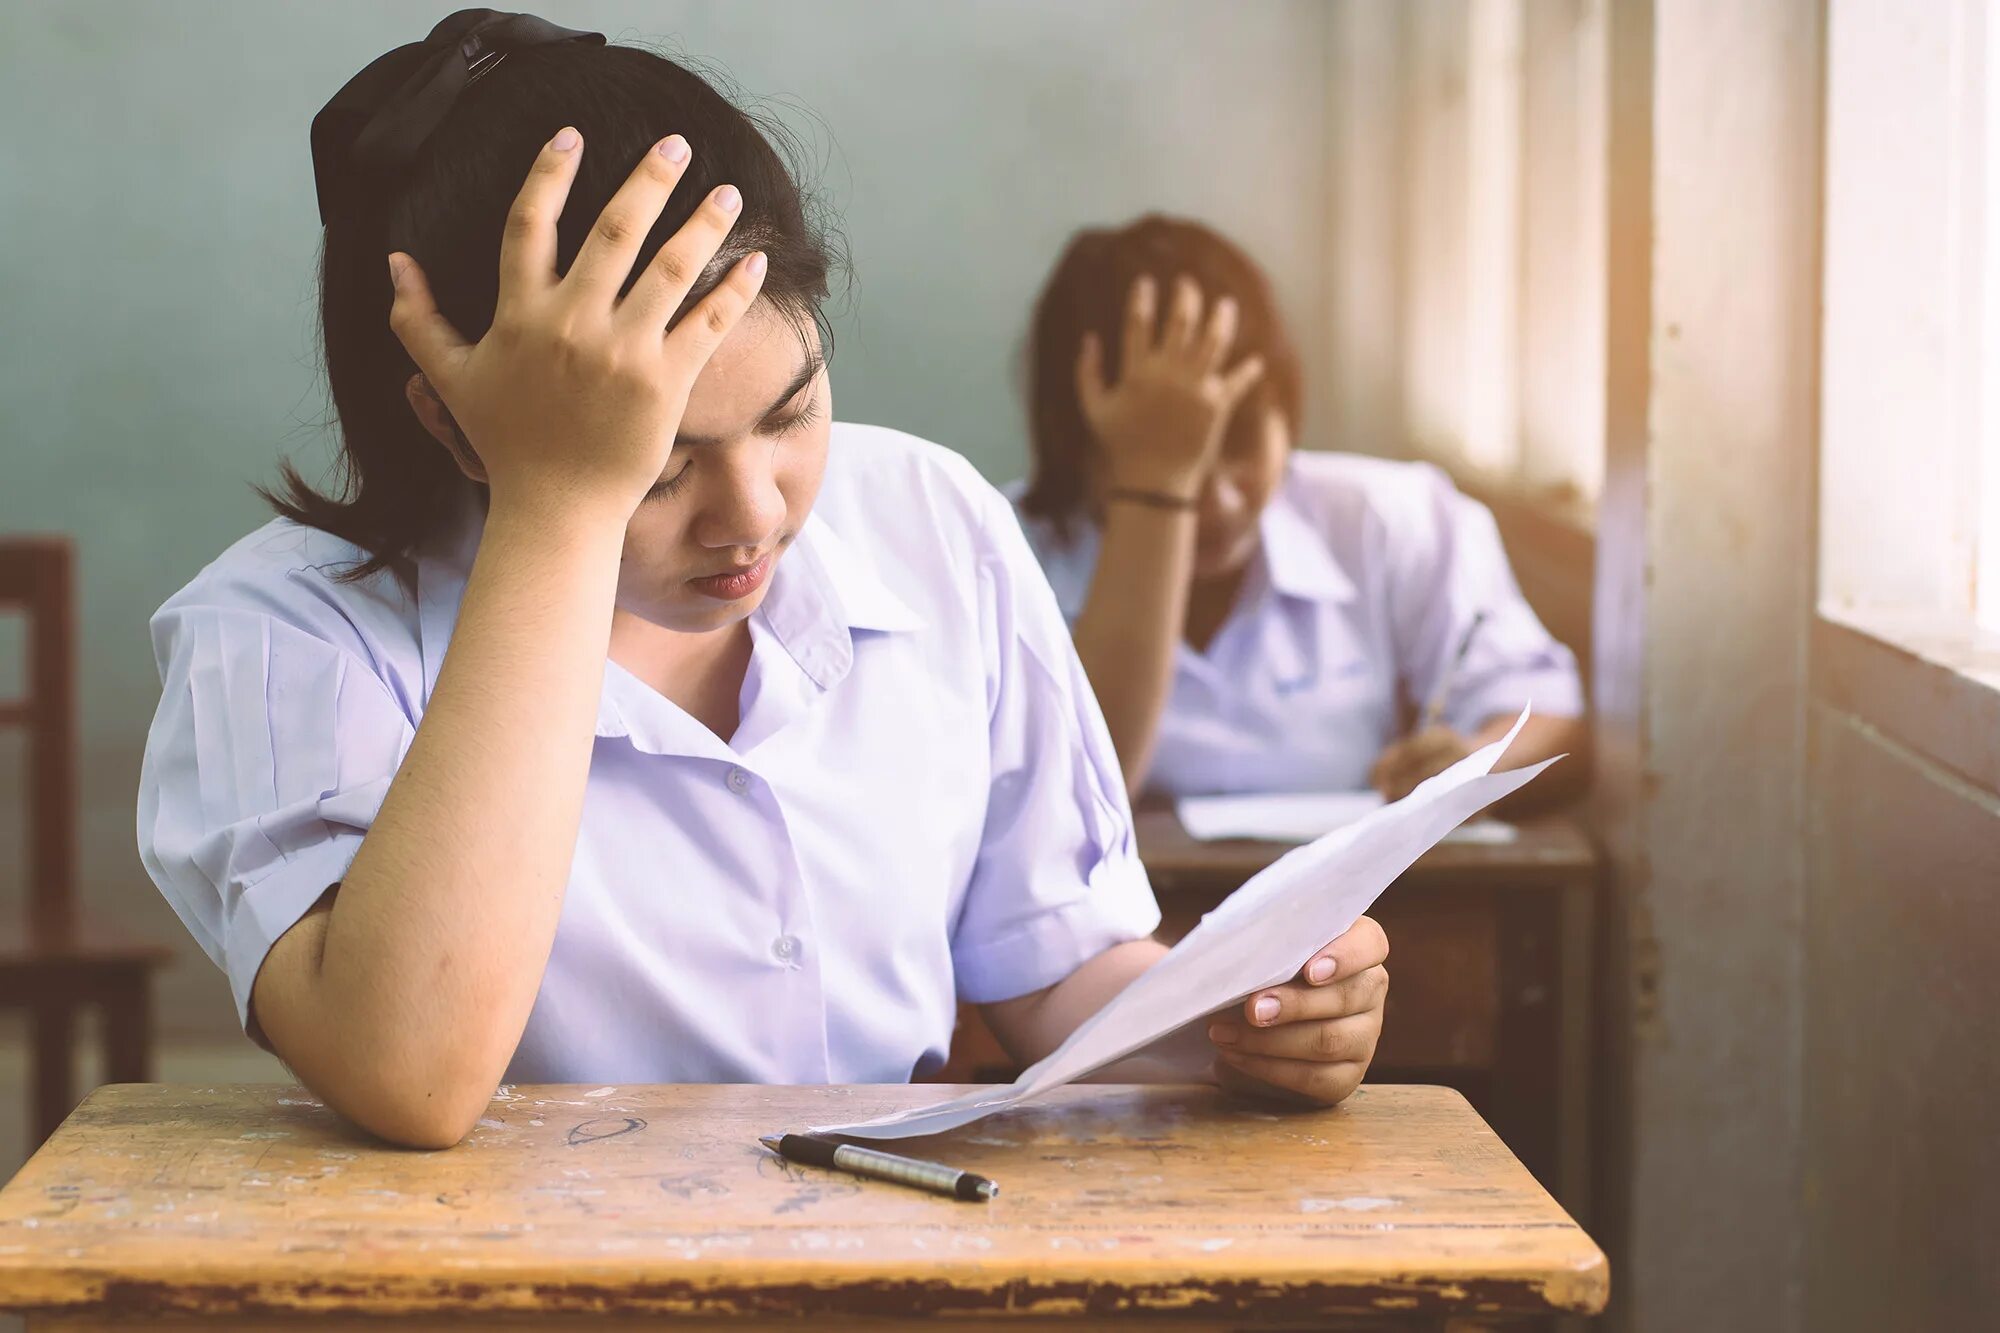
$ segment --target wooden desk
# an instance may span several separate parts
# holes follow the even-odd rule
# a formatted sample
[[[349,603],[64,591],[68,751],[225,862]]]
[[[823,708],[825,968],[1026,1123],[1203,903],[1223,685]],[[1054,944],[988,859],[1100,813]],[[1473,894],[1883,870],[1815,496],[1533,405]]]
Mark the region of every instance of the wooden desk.
[[[505,1088],[468,1142],[442,1154],[391,1150],[361,1136],[298,1088],[126,1085],[97,1090],[0,1194],[0,1309],[28,1310],[31,1330],[94,1330],[177,1319],[202,1328],[314,1327],[384,1331],[531,1315],[532,1328],[815,1318],[835,1322],[1039,1320],[1076,1326],[1147,1315],[1177,1326],[1460,1327],[1604,1307],[1607,1261],[1454,1091],[1420,1087],[1366,1088],[1339,1109],[1279,1113],[1223,1100],[1213,1088],[1068,1087],[1041,1104],[912,1146],[999,1179],[1003,1195],[981,1206],[783,1163],[755,1143],[757,1133],[906,1105],[940,1095],[938,1086],[819,1088],[717,1086]]]
[[[1449,1083],[1468,1092],[1509,1144],[1573,1213],[1588,1219],[1592,908],[1601,865],[1592,841],[1568,819],[1547,818],[1521,823],[1517,840],[1505,844],[1446,840],[1426,854],[1385,894],[1372,913],[1390,934],[1392,982],[1381,1047],[1369,1080]],[[1164,912],[1162,938],[1176,939],[1228,893],[1290,849],[1289,844],[1242,840],[1199,842],[1186,833],[1170,808],[1149,806],[1135,817],[1141,853]]]

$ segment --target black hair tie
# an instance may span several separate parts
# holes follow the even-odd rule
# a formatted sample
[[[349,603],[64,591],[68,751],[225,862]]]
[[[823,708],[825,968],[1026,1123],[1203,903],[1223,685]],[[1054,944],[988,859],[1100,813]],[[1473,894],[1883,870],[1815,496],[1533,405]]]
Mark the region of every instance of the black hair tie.
[[[536,16],[483,9],[459,10],[439,22],[422,42],[402,45],[377,58],[347,82],[313,119],[310,136],[320,216],[323,225],[382,198],[394,186],[467,86],[512,51],[567,41],[606,42],[603,34],[562,28]]]

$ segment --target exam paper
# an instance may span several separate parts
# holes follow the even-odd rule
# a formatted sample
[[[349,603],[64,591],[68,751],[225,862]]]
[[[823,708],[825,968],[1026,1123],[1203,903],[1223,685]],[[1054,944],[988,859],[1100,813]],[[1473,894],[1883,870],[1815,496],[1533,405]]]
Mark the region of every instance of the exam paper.
[[[1289,980],[1325,945],[1349,929],[1393,880],[1455,827],[1485,806],[1519,789],[1555,760],[1496,776],[1491,769],[1530,715],[1525,708],[1508,734],[1420,785],[1408,796],[1287,854],[1231,895],[1165,956],[1077,1029],[1059,1048],[1005,1087],[981,1088],[956,1098],[855,1123],[813,1126],[812,1132],[868,1139],[893,1139],[947,1131],[1031,1099],[1125,1057],[1256,991]]]
[[[1198,840],[1249,839],[1294,843],[1310,841],[1353,823],[1383,807],[1383,797],[1375,791],[1329,791],[1185,796],[1175,803],[1177,819],[1190,836]],[[1446,841],[1495,845],[1511,844],[1519,836],[1515,826],[1488,818],[1466,823],[1446,835]]]

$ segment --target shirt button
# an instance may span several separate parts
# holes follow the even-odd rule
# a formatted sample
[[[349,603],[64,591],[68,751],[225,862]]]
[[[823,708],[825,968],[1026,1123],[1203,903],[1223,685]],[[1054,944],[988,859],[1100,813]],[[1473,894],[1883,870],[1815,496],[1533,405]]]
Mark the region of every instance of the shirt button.
[[[794,963],[799,957],[802,951],[802,944],[797,937],[788,934],[777,937],[772,944],[772,953],[779,962]]]
[[[750,785],[749,775],[743,769],[732,767],[727,774],[726,781],[729,788],[737,794],[741,794],[747,791]]]

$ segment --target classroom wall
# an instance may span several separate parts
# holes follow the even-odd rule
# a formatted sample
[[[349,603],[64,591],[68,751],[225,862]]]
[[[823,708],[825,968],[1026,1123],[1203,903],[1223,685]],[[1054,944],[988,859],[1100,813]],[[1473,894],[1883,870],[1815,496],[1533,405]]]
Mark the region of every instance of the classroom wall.
[[[1411,11],[1366,0],[1328,0],[1328,80],[1326,106],[1329,220],[1325,238],[1328,270],[1326,377],[1333,391],[1331,426],[1339,448],[1395,455],[1404,447],[1404,272],[1411,259],[1405,219],[1408,85],[1407,34]]]
[[[1882,1328],[1965,1329],[1988,1326],[2000,1304],[2000,1269],[1992,1262],[2000,1221],[2000,1143],[1993,1110],[2000,1103],[1999,970],[1992,962],[2000,928],[2000,796],[1992,777],[2000,758],[1987,709],[1987,773],[1978,777],[1924,754],[1883,730],[1875,678],[1816,665],[1811,720],[1812,762],[1805,982],[1805,1328],[1828,1333],[1869,1333]],[[1975,713],[1954,710],[1938,716],[1944,726],[1971,724]],[[1922,708],[1948,696],[1914,697],[1904,688],[1900,703]]]
[[[135,859],[132,803],[143,736],[158,690],[144,626],[151,609],[265,513],[249,489],[286,452],[324,459],[323,398],[314,372],[312,266],[317,237],[306,130],[312,114],[346,77],[392,45],[415,38],[453,6],[374,0],[92,5],[18,0],[0,12],[0,233],[0,304],[9,334],[0,366],[0,530],[68,530],[82,542],[84,863],[94,909],[145,935],[185,940]],[[1034,288],[1070,230],[1159,208],[1204,218],[1238,237],[1271,268],[1309,366],[1323,360],[1325,12],[1317,0],[1226,7],[1201,0],[956,0],[544,2],[535,9],[562,24],[666,42],[702,58],[801,131],[826,163],[821,182],[844,221],[856,273],[851,299],[836,309],[835,399],[840,417],[898,425],[961,449],[995,480],[1018,474],[1024,454],[1014,385],[1017,346]],[[166,980],[165,1025],[220,1030],[230,1022],[220,977],[192,953]],[[17,844],[18,744],[0,740],[0,847]],[[18,901],[18,876],[0,864],[0,890]],[[1314,382],[1313,419],[1326,421],[1326,388]]]

